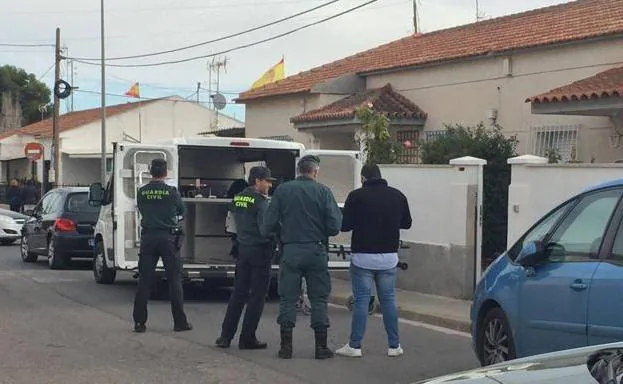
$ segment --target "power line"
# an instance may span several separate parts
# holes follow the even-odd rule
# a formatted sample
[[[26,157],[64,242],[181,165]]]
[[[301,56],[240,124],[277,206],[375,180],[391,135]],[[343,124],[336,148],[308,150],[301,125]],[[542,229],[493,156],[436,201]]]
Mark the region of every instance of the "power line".
[[[251,43],[242,45],[216,53],[192,57],[190,58],[153,63],[143,64],[106,64],[106,66],[113,67],[151,67],[158,66],[181,63],[218,56],[242,49],[247,48],[284,37],[299,31],[325,22],[349,13],[373,3],[377,2],[379,0],[371,0],[362,4],[321,20],[308,24],[302,26],[281,34]],[[95,63],[79,60],[71,57],[68,59],[72,59],[78,62],[89,65],[100,65],[99,63]]]
[[[202,34],[213,33],[212,29],[201,28],[195,29],[167,31],[159,33],[150,33],[149,38],[165,36],[168,37],[174,37],[181,36],[186,37],[190,34]],[[362,9],[360,12],[369,12],[381,9],[404,5],[410,2],[412,0],[404,0],[390,1],[388,0],[383,2],[383,4]],[[99,36],[86,36],[80,35],[80,37],[65,36],[63,40],[67,42],[90,41],[100,41],[101,37]],[[106,34],[106,41],[126,39],[130,39],[143,38],[136,34],[128,34],[112,35]],[[319,16],[309,16],[297,19],[300,21],[305,21],[318,20]],[[46,37],[39,39],[33,39],[28,41],[35,42],[47,41]],[[256,3],[259,5],[265,5],[265,3]],[[320,15],[321,18],[326,15]]]
[[[181,87],[166,86],[166,85],[151,83],[140,82],[141,87],[145,86],[145,87],[164,90],[189,92],[193,90],[191,88]],[[132,80],[115,75],[109,73],[107,77],[123,81],[130,83],[135,83],[137,80]],[[245,91],[224,91],[220,90],[219,92],[223,94],[238,95]],[[200,92],[208,93],[209,90],[201,88]],[[192,91],[196,93],[196,90]]]
[[[77,92],[100,95],[102,93],[99,91],[87,90],[79,89],[75,89],[74,92]],[[159,97],[144,97],[142,96],[137,99],[142,100],[148,100],[146,101],[155,100],[160,100],[167,101],[167,98]],[[185,102],[194,104],[198,104],[196,100],[189,100],[185,99],[181,99],[169,100],[170,101],[181,102]],[[122,94],[112,93],[106,93],[106,96],[121,97],[127,98],[128,96]],[[239,104],[232,102],[226,102],[227,105],[239,105]],[[202,101],[199,103],[203,104],[207,103],[206,101]],[[195,94],[188,96],[191,97]]]
[[[317,6],[281,19],[236,33],[225,36],[215,39],[178,48],[150,53],[145,54],[108,58],[105,59],[108,61],[123,60],[128,59],[148,57],[156,56],[169,53],[177,52],[194,48],[201,46],[206,45],[236,37],[275,25],[314,11],[323,8],[340,1],[341,0],[332,0]],[[100,58],[81,58],[79,57],[75,60],[82,60],[91,61],[100,60]]]
[[[105,10],[108,12],[161,12],[166,10],[168,12],[175,11],[198,10],[218,9],[229,8],[251,7],[264,6],[273,6],[283,4],[294,4],[316,2],[321,0],[283,0],[281,1],[264,1],[260,2],[232,3],[216,5],[184,6],[165,7],[131,8],[112,8]],[[22,14],[26,15],[39,14],[66,14],[77,13],[81,14],[94,13],[99,13],[100,9],[72,9],[74,10],[52,11],[7,11],[7,14],[17,15]]]
[[[8,43],[0,43],[0,46],[9,47],[25,47],[23,48],[30,47],[55,47],[55,45],[53,44],[42,44],[44,43],[38,44],[28,44]]]
[[[41,81],[52,69],[53,67],[54,69],[55,63],[53,63],[39,78],[38,80]]]

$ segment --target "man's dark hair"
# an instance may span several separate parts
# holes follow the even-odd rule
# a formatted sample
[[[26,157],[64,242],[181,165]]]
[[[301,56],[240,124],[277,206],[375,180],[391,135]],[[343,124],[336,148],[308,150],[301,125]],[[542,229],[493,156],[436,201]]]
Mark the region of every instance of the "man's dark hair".
[[[161,178],[166,176],[167,170],[167,162],[163,159],[154,159],[151,163],[150,172],[153,178]]]
[[[319,167],[319,164],[315,162],[311,161],[303,161],[298,164],[298,173],[301,174],[310,174],[316,169]]]
[[[365,165],[362,167],[361,174],[366,180],[370,180],[381,179],[382,177],[380,169],[377,164],[374,164],[370,165]]]

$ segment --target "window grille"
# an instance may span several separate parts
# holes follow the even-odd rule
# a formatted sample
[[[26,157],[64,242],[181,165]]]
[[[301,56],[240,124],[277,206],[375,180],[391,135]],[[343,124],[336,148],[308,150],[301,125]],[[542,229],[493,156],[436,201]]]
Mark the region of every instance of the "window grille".
[[[553,153],[560,156],[559,162],[565,163],[573,160],[577,160],[577,150],[580,125],[553,125],[549,126],[532,127],[532,153],[537,156],[547,157]]]
[[[402,150],[401,150],[399,158],[399,162],[405,164],[415,164],[419,162],[419,148],[418,144],[420,136],[420,131],[416,130],[405,130],[403,131],[398,131],[396,137],[398,142],[401,146]],[[411,148],[408,148],[403,145],[406,141],[410,141],[412,145]]]

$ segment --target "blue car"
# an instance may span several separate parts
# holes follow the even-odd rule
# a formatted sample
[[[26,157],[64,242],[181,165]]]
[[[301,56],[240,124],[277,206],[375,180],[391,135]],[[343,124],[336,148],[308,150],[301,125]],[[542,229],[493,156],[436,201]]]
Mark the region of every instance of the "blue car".
[[[623,178],[595,186],[557,206],[531,227],[516,243],[489,266],[476,286],[471,313],[471,332],[475,353],[483,366],[523,357],[573,348],[619,341],[623,339]]]

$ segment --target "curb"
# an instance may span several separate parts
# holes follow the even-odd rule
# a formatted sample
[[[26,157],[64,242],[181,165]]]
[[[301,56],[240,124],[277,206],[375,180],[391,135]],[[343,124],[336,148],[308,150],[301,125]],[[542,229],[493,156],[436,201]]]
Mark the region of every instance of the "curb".
[[[468,321],[452,318],[437,315],[428,313],[423,313],[412,309],[402,308],[399,303],[397,307],[398,315],[400,318],[424,323],[435,326],[451,329],[457,331],[469,333],[470,331],[470,322]],[[329,298],[329,302],[336,305],[342,306],[346,309],[346,302],[349,296],[350,295],[343,295],[332,293]]]

